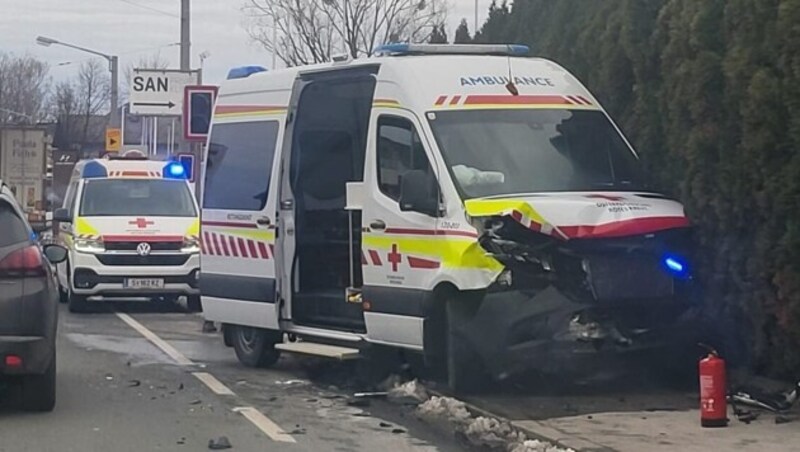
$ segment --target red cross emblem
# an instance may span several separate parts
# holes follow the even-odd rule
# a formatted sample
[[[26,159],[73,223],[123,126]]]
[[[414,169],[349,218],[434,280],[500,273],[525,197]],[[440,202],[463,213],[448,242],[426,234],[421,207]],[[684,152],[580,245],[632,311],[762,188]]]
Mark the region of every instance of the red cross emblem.
[[[392,244],[392,248],[391,252],[387,256],[387,260],[391,263],[393,272],[397,272],[398,268],[398,264],[402,261],[402,255],[398,252],[398,248],[397,244]]]
[[[598,199],[602,199],[613,202],[617,202],[625,200],[625,197],[621,196],[606,195],[598,194],[594,194],[590,195],[586,195],[587,198]]]
[[[149,221],[144,218],[137,218],[136,220],[130,221],[129,220],[128,224],[137,226],[137,228],[142,229],[147,228],[148,225],[153,225],[154,223],[153,221]]]

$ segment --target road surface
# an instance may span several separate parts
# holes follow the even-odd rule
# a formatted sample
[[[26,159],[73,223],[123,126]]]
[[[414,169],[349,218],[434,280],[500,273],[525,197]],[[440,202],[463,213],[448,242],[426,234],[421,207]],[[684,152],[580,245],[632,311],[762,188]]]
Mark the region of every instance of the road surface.
[[[208,451],[209,441],[225,435],[235,451],[366,451],[387,450],[456,451],[464,449],[451,436],[428,428],[402,408],[388,402],[374,401],[367,408],[348,405],[348,391],[309,379],[309,360],[284,356],[274,369],[247,369],[238,364],[232,349],[224,347],[219,334],[201,333],[202,317],[172,308],[155,309],[146,305],[125,302],[92,314],[72,315],[61,307],[58,344],[58,398],[55,412],[44,414],[21,413],[13,408],[13,390],[0,396],[0,452],[169,451]]]

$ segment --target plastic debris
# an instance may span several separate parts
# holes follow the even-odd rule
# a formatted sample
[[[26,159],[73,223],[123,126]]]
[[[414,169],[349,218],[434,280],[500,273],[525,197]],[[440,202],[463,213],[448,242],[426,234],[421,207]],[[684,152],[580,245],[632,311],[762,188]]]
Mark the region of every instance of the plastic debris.
[[[210,439],[208,443],[208,449],[213,450],[220,450],[233,448],[230,442],[226,436],[221,436],[215,439]]]

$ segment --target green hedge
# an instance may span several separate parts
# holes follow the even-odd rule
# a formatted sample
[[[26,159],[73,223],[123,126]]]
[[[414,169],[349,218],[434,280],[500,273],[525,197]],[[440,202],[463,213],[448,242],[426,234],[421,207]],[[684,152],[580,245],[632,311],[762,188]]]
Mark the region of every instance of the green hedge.
[[[513,7],[496,4],[475,39],[480,42],[520,42],[530,45],[534,54],[554,60],[577,75],[601,101],[635,145],[652,176],[663,190],[682,200],[697,229],[699,274],[710,315],[734,320],[747,328],[729,333],[747,336],[752,365],[760,372],[781,376],[797,375],[800,364],[800,0],[514,0]]]

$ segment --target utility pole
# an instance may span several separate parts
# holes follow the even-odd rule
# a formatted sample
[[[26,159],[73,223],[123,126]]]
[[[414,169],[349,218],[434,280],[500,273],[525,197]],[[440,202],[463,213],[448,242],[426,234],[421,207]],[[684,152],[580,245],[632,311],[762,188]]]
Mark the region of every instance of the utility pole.
[[[181,33],[180,46],[181,50],[180,55],[180,69],[183,71],[187,71],[191,70],[191,44],[190,21],[190,0],[181,0]]]
[[[111,127],[120,127],[125,118],[120,118],[120,114],[118,102],[118,89],[119,83],[118,79],[119,75],[118,60],[118,56],[111,56],[108,58],[109,62],[109,69],[111,73],[110,113],[111,123]],[[124,143],[124,136],[123,141]]]
[[[478,30],[478,20],[479,0],[475,0],[474,15],[474,23],[473,36]]]

